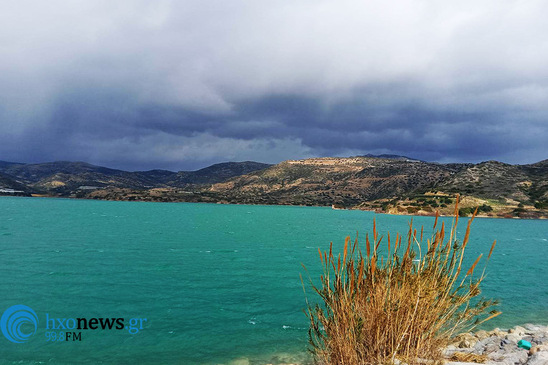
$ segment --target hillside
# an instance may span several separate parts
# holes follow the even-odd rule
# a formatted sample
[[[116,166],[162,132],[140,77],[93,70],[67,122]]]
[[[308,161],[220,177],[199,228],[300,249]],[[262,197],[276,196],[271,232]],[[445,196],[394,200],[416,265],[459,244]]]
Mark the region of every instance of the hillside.
[[[252,172],[270,167],[272,165],[249,161],[243,162],[229,162],[216,164],[196,171],[181,171],[167,181],[165,185],[177,187],[184,187],[190,185],[198,185],[219,183],[236,176],[244,175]]]
[[[25,196],[31,195],[27,191],[27,187],[19,182],[16,181],[12,178],[4,174],[0,173],[0,195],[27,195]]]
[[[512,217],[548,217],[546,210],[548,203],[548,164],[544,161],[529,165],[510,165],[495,161],[490,161],[477,164],[438,164],[408,159],[368,157],[361,156],[349,158],[321,158],[284,162],[264,170],[231,179],[223,183],[213,184],[208,193],[217,194],[217,200],[233,203],[313,205],[331,205],[342,208],[367,209],[398,214],[433,214],[437,208],[450,215],[454,207],[454,196],[459,193],[462,197],[462,215],[470,214],[473,207],[481,206],[480,215]]]
[[[121,188],[143,190],[155,188],[195,186],[220,182],[224,180],[270,166],[266,164],[251,162],[233,162],[213,165],[197,171],[185,171],[175,172],[164,170],[156,170],[131,172],[103,167],[81,162],[73,162],[63,161],[34,164],[23,164],[0,161],[0,174],[6,182],[4,185],[14,185],[13,181],[19,181],[17,188],[26,192],[58,196],[73,196],[84,197],[91,190]]]
[[[487,161],[464,169],[459,172],[446,181],[438,185],[439,189],[447,192],[471,194],[484,198],[497,199],[501,197],[516,200],[521,202],[525,202],[539,197],[536,192],[538,189],[543,190],[546,194],[546,188],[541,186],[548,180],[548,167],[540,165],[510,165],[495,161]]]
[[[464,163],[439,164],[417,160],[402,156],[383,155],[377,156],[332,157],[285,161],[276,165],[271,165],[248,161],[220,163],[195,171],[179,171],[156,170],[131,172],[92,165],[82,162],[56,162],[40,164],[24,164],[0,162],[0,187],[21,190],[26,193],[84,198],[116,200],[211,202],[217,203],[310,205],[357,209],[367,209],[398,214],[432,214],[436,209],[450,215],[456,193],[463,196],[462,215],[470,214],[473,206],[482,206],[481,214],[488,216],[523,217],[548,217],[548,160],[528,165],[512,165],[494,161],[489,161],[476,164]]]
[[[82,162],[75,162],[59,161],[49,163],[0,165],[0,171],[6,175],[10,176],[20,181],[26,185],[28,191],[46,194],[65,196],[68,195],[81,187],[90,187],[105,188],[114,186],[119,187],[128,187],[137,188],[152,187],[158,184],[156,180],[148,178],[138,173],[133,173],[89,164]]]
[[[303,160],[290,160],[260,171],[232,179],[226,182],[213,185],[209,191],[221,194],[230,202],[240,201],[246,203],[272,204],[275,202],[283,204],[324,205],[339,204],[345,206],[352,206],[361,202],[390,197],[399,197],[421,189],[425,189],[446,179],[460,169],[456,167],[415,161],[407,161],[398,159],[363,157],[354,157],[350,158],[318,158]]]

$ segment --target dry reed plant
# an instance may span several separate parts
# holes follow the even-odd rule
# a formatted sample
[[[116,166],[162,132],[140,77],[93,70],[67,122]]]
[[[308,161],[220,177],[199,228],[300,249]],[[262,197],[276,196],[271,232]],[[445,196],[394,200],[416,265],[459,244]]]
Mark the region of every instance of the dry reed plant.
[[[470,218],[462,244],[455,238],[458,220],[458,196],[453,223],[448,238],[443,221],[438,228],[438,214],[435,220],[432,237],[423,246],[423,228],[418,234],[411,221],[405,242],[399,234],[393,239],[387,234],[387,258],[380,256],[379,250],[383,237],[379,237],[374,220],[372,237],[366,236],[365,253],[358,246],[358,238],[352,243],[350,236],[346,238],[342,255],[333,253],[332,242],[328,251],[318,251],[323,270],[318,287],[310,280],[313,289],[321,298],[322,304],[310,305],[307,300],[306,314],[310,321],[309,338],[315,361],[320,364],[352,365],[357,364],[389,364],[403,362],[410,364],[439,362],[442,358],[442,351],[452,337],[464,331],[468,331],[501,313],[496,311],[486,312],[497,302],[478,297],[485,270],[478,276],[473,274],[482,256],[481,254],[466,272],[462,271],[465,249],[469,241],[470,227],[476,213]],[[495,245],[494,241],[485,264],[489,261]],[[478,316],[483,315],[488,318],[480,320]]]
[[[451,361],[462,362],[466,362],[481,363],[481,364],[485,363],[488,359],[487,355],[481,354],[483,355],[474,354],[472,353],[456,352],[448,359]]]

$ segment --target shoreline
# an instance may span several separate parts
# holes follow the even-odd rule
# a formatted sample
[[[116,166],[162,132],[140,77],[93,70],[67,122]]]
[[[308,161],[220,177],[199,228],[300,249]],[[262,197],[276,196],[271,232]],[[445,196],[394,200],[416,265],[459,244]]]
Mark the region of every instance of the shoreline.
[[[528,323],[522,326],[518,326],[505,330],[497,328],[491,331],[480,330],[470,333],[464,333],[455,337],[455,341],[448,346],[444,351],[444,355],[449,360],[446,365],[460,365],[478,363],[483,363],[492,365],[515,364],[542,365],[548,364],[548,326]]]
[[[491,365],[512,365],[516,364],[533,365],[548,365],[548,325],[526,323],[528,324],[518,325],[507,329],[495,328],[489,331],[485,330],[478,330],[457,335],[451,343],[442,351],[445,365],[472,365],[480,363]],[[306,350],[300,353],[282,353],[265,355],[271,360],[259,360],[252,357],[241,356],[221,363],[229,365],[249,365],[253,364],[270,365],[309,365],[314,363],[311,354],[306,358],[302,358]],[[518,347],[521,339],[531,344],[531,348]],[[395,364],[407,365],[396,358]]]
[[[30,196],[8,195],[0,195],[0,197],[31,198],[51,198],[56,199],[79,200],[101,201],[122,202],[153,203],[183,203],[231,205],[265,206],[280,206],[303,207],[310,207],[331,208],[332,210],[363,211],[371,212],[378,214],[397,216],[424,217],[436,217],[436,212],[416,214],[402,212],[398,213],[379,211],[375,209],[366,209],[358,207],[338,207],[326,205],[270,204],[238,203],[215,201],[195,201],[175,200],[171,201],[151,200],[142,199],[138,200],[122,199],[111,199],[87,197],[81,197],[59,196],[40,194],[35,194]],[[548,217],[544,216],[540,217],[522,217],[516,216],[512,217],[498,216],[491,216],[483,214],[479,214],[474,218],[501,219],[524,220],[548,220]],[[441,214],[440,212],[439,217],[453,217],[453,214]],[[469,216],[463,216],[463,219],[471,217]]]
[[[424,217],[435,217],[436,215],[435,213],[429,214],[422,214],[400,213],[378,212],[374,210],[360,209],[359,208],[353,209],[352,208],[346,209],[340,209],[338,208],[334,210],[358,210],[374,212],[374,213],[395,216],[401,216]],[[491,216],[478,214],[475,218],[476,219],[480,218],[485,219],[498,219],[521,220],[548,220],[548,217],[537,217],[533,218],[525,217],[527,218],[515,217]],[[439,217],[454,217],[454,214],[439,214]],[[470,216],[465,216],[463,217],[458,217],[464,219],[472,217]]]

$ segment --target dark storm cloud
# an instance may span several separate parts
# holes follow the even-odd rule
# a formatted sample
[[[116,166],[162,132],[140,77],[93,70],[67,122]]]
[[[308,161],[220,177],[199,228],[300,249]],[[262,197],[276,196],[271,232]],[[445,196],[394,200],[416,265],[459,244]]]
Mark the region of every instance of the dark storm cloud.
[[[475,161],[495,159],[513,163],[533,162],[547,157],[548,79],[548,50],[543,37],[548,31],[543,15],[548,11],[548,4],[540,1],[499,1],[446,3],[409,1],[383,2],[284,0],[267,2],[181,1],[60,2],[19,1],[0,4],[0,145],[0,159],[18,161],[81,160],[127,169],[165,168],[176,169],[194,168],[226,160],[257,160],[267,162],[316,156],[394,153],[435,161]]]

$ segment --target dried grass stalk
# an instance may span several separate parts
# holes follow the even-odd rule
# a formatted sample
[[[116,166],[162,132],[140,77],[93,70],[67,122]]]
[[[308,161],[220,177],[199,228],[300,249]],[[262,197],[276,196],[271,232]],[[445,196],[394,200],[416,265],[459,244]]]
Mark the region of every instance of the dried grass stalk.
[[[317,363],[322,364],[352,365],[363,364],[391,364],[398,360],[411,364],[441,362],[442,356],[441,351],[456,334],[469,331],[479,324],[501,313],[492,310],[482,322],[479,317],[485,314],[497,302],[478,297],[485,270],[478,278],[472,275],[481,258],[481,254],[467,271],[461,270],[471,225],[475,215],[470,219],[462,245],[455,239],[459,212],[457,207],[450,235],[446,240],[444,222],[426,243],[422,244],[423,229],[420,233],[421,242],[417,240],[417,232],[410,223],[406,245],[401,243],[402,237],[398,234],[392,245],[388,234],[388,257],[379,257],[380,240],[374,223],[372,241],[366,235],[366,251],[364,255],[358,246],[357,238],[353,245],[347,237],[342,254],[334,255],[331,243],[329,251],[319,253],[323,272],[318,286],[311,281],[312,289],[320,296],[322,304],[308,305],[306,313],[310,321],[309,338],[312,352]],[[493,243],[488,260],[494,247]],[[435,230],[438,219],[436,215]]]

